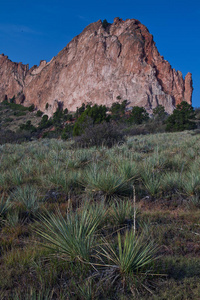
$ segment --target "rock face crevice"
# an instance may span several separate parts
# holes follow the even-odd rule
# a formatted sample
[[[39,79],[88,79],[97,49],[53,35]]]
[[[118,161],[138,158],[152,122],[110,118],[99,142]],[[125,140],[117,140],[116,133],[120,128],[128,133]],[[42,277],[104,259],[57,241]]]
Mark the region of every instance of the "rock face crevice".
[[[116,17],[113,23],[104,28],[100,20],[87,26],[80,35],[76,36],[72,41],[49,62],[41,61],[39,66],[33,66],[30,70],[28,65],[24,65],[21,63],[15,63],[9,60],[7,56],[0,55],[0,101],[4,99],[6,94],[9,99],[15,95],[17,102],[22,103],[27,106],[33,104],[39,109],[50,115],[55,111],[59,102],[63,102],[63,107],[73,111],[84,102],[89,102],[111,106],[119,95],[122,99],[127,99],[131,107],[136,105],[145,107],[150,112],[159,104],[163,105],[168,113],[172,113],[175,106],[184,100],[191,104],[192,98],[192,76],[189,72],[183,80],[182,72],[174,70],[171,66],[159,53],[156,47],[152,36],[146,27],[137,20],[131,19],[124,21]],[[48,103],[48,110],[46,110],[46,103]]]

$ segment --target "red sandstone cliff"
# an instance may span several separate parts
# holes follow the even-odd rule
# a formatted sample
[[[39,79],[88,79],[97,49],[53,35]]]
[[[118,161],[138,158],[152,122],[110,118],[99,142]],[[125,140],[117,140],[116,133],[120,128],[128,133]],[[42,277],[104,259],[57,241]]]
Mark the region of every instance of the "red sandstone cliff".
[[[48,63],[42,60],[39,67],[34,66],[29,70],[28,65],[19,64],[11,62],[6,56],[0,54],[0,101],[4,99],[6,94],[10,98],[15,95],[18,102],[22,102],[27,106],[34,103],[37,108],[50,115],[54,112],[57,106],[57,101],[61,101],[65,107],[73,111],[84,102],[90,102],[109,106],[116,101],[116,97],[118,96],[129,101],[131,106],[137,105],[143,106],[150,111],[159,104],[163,105],[168,113],[172,112],[175,106],[184,100],[191,104],[192,92],[192,80],[190,72],[187,74],[184,80],[181,72],[171,68],[170,64],[160,56],[152,37],[147,28],[135,19],[123,21],[119,18],[115,18],[114,23],[104,29],[100,20],[87,26],[80,35],[76,36],[61,52]],[[47,102],[49,105],[48,111],[44,110]]]

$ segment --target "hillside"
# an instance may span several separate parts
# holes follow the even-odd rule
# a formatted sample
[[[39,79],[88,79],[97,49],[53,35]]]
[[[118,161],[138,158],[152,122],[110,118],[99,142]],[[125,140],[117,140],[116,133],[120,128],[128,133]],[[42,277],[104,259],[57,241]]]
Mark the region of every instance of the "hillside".
[[[108,149],[104,147],[81,149],[74,147],[73,143],[47,139],[15,145],[8,144],[0,146],[0,299],[56,299],[153,299],[199,299],[200,291],[199,279],[200,273],[200,209],[200,180],[199,176],[200,158],[199,136],[187,131],[182,133],[158,134],[128,138],[126,142]],[[123,250],[120,255],[120,244]]]

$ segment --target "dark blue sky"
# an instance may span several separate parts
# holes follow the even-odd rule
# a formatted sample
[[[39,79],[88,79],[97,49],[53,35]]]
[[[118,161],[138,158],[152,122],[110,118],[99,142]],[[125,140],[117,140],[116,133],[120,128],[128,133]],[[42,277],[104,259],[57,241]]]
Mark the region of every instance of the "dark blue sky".
[[[164,56],[176,70],[180,70],[184,77],[188,71],[193,74],[193,84],[194,88],[193,97],[193,106],[200,106],[200,0],[147,0],[139,1],[132,0],[98,1],[92,1],[36,0],[0,0],[1,7],[0,14],[0,52],[8,56],[12,61],[21,62],[31,65],[38,64],[44,59],[48,61],[67,45],[73,37],[80,33],[89,23],[94,22],[100,19],[107,19],[111,24],[116,16],[125,19],[132,18],[137,19],[147,27],[153,36],[160,54]]]

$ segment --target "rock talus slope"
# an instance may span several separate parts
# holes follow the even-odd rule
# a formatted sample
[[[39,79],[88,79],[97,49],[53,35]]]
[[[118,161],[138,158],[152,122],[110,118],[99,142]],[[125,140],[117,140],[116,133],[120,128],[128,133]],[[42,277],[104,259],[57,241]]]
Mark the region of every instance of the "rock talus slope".
[[[184,80],[181,72],[171,68],[170,64],[159,54],[152,37],[147,28],[137,20],[131,19],[124,21],[116,17],[113,23],[104,28],[100,20],[87,26],[80,35],[76,36],[57,56],[53,57],[50,62],[42,61],[39,66],[35,66],[29,69],[28,65],[19,64],[11,62],[6,56],[0,54],[0,100],[5,98],[5,94],[9,98],[16,96],[17,102],[22,103],[27,106],[33,103],[39,109],[50,115],[56,110],[59,102],[63,103],[63,107],[73,111],[84,102],[85,103],[89,102],[111,106],[119,95],[122,100],[127,99],[131,107],[136,105],[145,107],[150,112],[159,104],[163,105],[168,113],[172,113],[175,106],[184,100],[191,104],[192,94],[192,80],[191,73],[188,73]],[[46,111],[46,103],[50,104]]]

